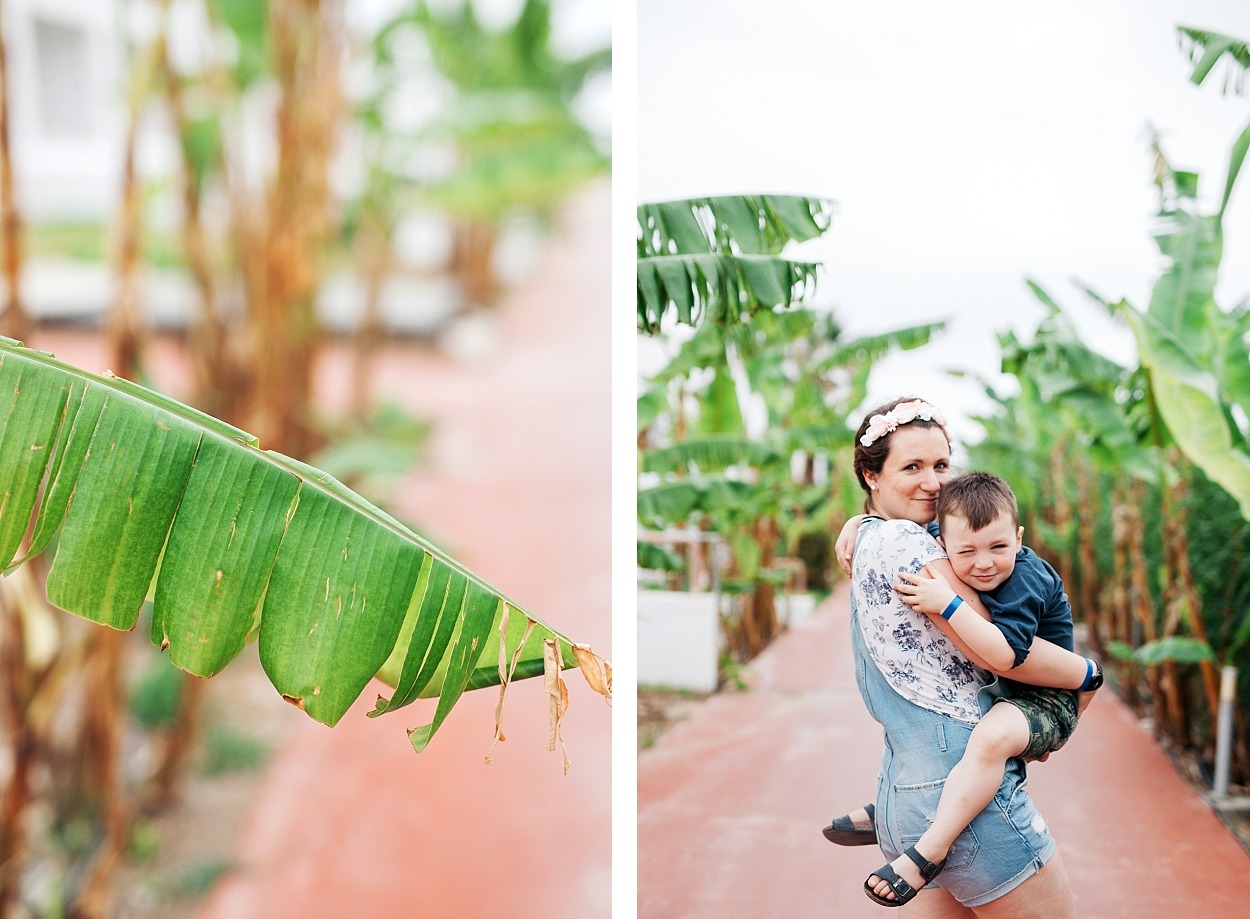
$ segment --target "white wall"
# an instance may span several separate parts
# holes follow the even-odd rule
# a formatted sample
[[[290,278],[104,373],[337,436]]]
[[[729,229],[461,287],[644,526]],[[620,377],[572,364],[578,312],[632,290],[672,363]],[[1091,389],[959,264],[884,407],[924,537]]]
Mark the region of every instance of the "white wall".
[[[28,219],[63,218],[102,218],[111,211],[119,188],[120,160],[119,132],[124,120],[121,103],[117,26],[114,0],[11,0],[3,6],[11,113],[11,142],[19,203]]]

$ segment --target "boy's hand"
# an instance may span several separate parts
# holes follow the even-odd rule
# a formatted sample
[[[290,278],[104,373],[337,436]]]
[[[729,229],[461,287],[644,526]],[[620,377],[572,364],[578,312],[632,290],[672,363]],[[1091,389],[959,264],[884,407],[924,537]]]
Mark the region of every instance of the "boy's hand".
[[[848,519],[839,534],[835,543],[835,557],[839,565],[848,576],[851,574],[851,566],[858,528],[864,519],[864,515],[857,515]]]
[[[940,572],[928,577],[923,571],[914,574],[899,572],[899,579],[894,585],[895,589],[910,607],[928,616],[940,616],[957,594]]]

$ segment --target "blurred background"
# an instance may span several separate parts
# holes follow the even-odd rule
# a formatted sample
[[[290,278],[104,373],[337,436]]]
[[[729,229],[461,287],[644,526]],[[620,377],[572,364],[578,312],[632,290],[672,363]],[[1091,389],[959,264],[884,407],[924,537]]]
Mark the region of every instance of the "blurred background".
[[[256,434],[263,445],[323,468],[409,524],[571,637],[608,655],[608,176],[611,115],[610,5],[600,0],[8,0],[0,6],[0,213],[4,294],[0,332],[90,370],[132,378]],[[212,682],[182,675],[147,642],[145,617],[132,635],[92,626],[45,605],[39,558],[0,582],[0,790],[0,916],[164,916],[520,915],[609,914],[609,713],[577,677],[565,731],[573,771],[546,749],[546,701],[539,681],[519,682],[509,693],[509,743],[486,766],[497,694],[469,694],[427,752],[415,755],[402,729],[429,719],[428,711],[375,720],[354,709],[333,732],[308,721],[269,687],[251,646]]]
[[[1061,571],[1089,653],[1107,662],[1114,685],[1188,777],[1250,845],[1245,809],[1250,769],[1244,714],[1250,701],[1250,611],[1245,550],[1250,534],[1250,217],[1243,164],[1250,141],[1250,7],[1220,0],[1084,3],[959,1],[722,3],[638,1],[638,543],[640,756],[668,725],[710,694],[744,687],[740,671],[782,631],[805,620],[838,583],[829,539],[864,502],[852,470],[853,430],[872,407],[910,393],[935,402],[949,417],[956,471],[981,468],[1007,477],[1019,497],[1027,541]]]

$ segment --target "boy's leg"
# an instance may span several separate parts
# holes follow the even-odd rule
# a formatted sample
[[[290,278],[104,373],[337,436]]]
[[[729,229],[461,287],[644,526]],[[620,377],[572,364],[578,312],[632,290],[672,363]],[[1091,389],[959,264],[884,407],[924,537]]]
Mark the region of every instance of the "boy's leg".
[[[1023,753],[1030,741],[1030,724],[1024,713],[1012,703],[994,704],[973,730],[965,752],[946,779],[933,822],[915,845],[916,850],[935,865],[944,859],[957,836],[994,797],[1002,782],[1006,761]],[[901,856],[892,863],[893,869],[914,887],[919,888],[925,883],[918,869],[908,857]],[[867,882],[883,897],[894,899],[886,881],[873,874]]]

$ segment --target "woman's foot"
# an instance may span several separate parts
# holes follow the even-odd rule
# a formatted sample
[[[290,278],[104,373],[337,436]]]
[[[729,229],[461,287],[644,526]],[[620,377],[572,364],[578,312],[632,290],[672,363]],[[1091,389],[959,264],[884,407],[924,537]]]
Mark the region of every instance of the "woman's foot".
[[[875,808],[872,803],[847,815],[836,818],[822,830],[824,836],[831,842],[844,846],[875,845],[877,841],[874,825]]]
[[[902,855],[870,876],[864,886],[866,894],[881,905],[897,907],[909,902],[920,890],[937,876],[945,865],[945,859],[935,864],[920,854],[915,847],[909,847]]]

